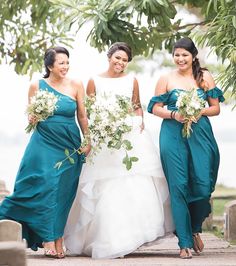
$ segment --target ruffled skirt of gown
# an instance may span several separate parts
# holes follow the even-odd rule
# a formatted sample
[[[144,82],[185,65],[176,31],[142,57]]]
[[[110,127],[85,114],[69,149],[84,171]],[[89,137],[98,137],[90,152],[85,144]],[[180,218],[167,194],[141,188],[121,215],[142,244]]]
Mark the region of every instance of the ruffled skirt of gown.
[[[125,153],[120,150],[111,151],[105,148],[93,159],[93,163],[86,163],[82,172],[76,198],[71,209],[65,230],[65,244],[68,254],[73,255],[83,254],[95,258],[113,258],[122,256],[131,253],[144,244],[152,242],[166,235],[174,230],[170,207],[168,187],[162,170],[158,152],[145,129],[141,134],[139,125],[141,121],[140,117],[132,117],[133,129],[126,137],[131,140],[133,147],[129,154],[139,158],[138,162],[133,163],[131,170],[127,171],[122,161]]]

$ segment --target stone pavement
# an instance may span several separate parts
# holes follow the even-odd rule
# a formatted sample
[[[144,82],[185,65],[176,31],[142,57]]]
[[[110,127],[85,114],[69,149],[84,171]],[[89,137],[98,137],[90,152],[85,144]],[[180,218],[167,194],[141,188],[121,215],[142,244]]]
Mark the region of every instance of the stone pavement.
[[[192,259],[183,260],[178,257],[179,251],[176,237],[169,238],[162,241],[157,245],[141,248],[135,252],[120,259],[96,260],[86,257],[67,257],[64,259],[53,259],[44,257],[42,249],[37,252],[34,252],[28,249],[27,252],[27,266],[99,266],[168,266],[183,266],[187,265],[196,266],[206,266],[210,265],[219,266],[236,266],[236,246],[231,245],[227,242],[209,233],[203,233],[202,238],[205,244],[204,252],[199,256],[194,255]]]

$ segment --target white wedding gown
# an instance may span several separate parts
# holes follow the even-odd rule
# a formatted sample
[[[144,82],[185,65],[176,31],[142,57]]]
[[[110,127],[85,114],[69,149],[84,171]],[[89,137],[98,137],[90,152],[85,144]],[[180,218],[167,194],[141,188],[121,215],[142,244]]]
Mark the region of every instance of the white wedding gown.
[[[67,254],[74,255],[86,255],[95,258],[115,258],[131,253],[144,244],[154,241],[166,235],[174,230],[171,214],[168,187],[164,175],[162,171],[160,159],[155,146],[152,142],[150,136],[145,130],[140,134],[141,117],[136,116],[132,118],[133,129],[127,136],[134,148],[128,153],[139,158],[138,162],[134,162],[132,168],[128,171],[122,162],[125,152],[121,150],[112,150],[105,148],[93,159],[93,163],[86,163],[83,168],[76,198],[71,209],[65,230],[64,238]],[[106,78],[98,77],[94,78],[96,89],[96,94],[111,93],[132,97],[133,83],[133,77],[129,75],[121,78]]]

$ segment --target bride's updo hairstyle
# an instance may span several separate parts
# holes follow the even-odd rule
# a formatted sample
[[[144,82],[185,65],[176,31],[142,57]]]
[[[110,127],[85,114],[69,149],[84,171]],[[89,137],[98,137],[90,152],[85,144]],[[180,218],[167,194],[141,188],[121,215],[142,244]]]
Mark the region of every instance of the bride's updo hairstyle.
[[[198,86],[201,88],[207,89],[206,85],[203,79],[203,71],[207,70],[207,68],[204,68],[200,66],[199,59],[196,57],[198,53],[198,51],[194,43],[190,38],[186,37],[184,38],[182,38],[175,43],[173,49],[172,55],[174,55],[175,49],[180,48],[182,48],[186,50],[191,53],[193,58],[192,67],[194,79],[196,80]]]
[[[130,62],[132,59],[132,52],[131,48],[127,43],[123,42],[115,42],[115,43],[111,45],[107,53],[108,58],[112,58],[111,57],[116,51],[121,50],[125,52],[127,54],[128,58],[128,62]]]
[[[58,46],[59,47],[50,48],[46,50],[44,57],[44,63],[46,74],[42,77],[44,78],[48,78],[50,74],[49,66],[50,67],[52,67],[54,65],[56,54],[63,53],[61,54],[66,54],[68,57],[69,59],[69,52],[66,48]]]

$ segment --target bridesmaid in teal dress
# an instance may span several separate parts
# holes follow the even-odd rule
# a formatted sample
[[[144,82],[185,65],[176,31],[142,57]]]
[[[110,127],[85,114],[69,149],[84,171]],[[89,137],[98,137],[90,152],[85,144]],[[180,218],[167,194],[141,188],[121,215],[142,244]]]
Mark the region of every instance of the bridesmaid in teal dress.
[[[216,183],[219,164],[219,153],[217,145],[208,116],[217,116],[220,112],[219,102],[225,101],[220,89],[216,87],[213,78],[206,68],[201,68],[197,57],[198,51],[194,44],[190,38],[182,38],[174,44],[173,57],[177,69],[165,75],[161,76],[157,83],[154,97],[152,97],[148,106],[148,112],[163,118],[160,134],[160,152],[163,169],[168,182],[171,198],[172,211],[177,235],[179,241],[180,253],[180,258],[192,258],[191,247],[199,255],[203,249],[204,245],[199,234],[202,230],[202,224],[204,220],[211,212],[211,207],[209,201]],[[207,101],[208,105],[201,112],[197,122],[192,124],[193,131],[189,138],[183,137],[181,132],[183,127],[184,118],[179,114],[176,104],[179,91],[192,89],[197,87],[198,95]],[[163,108],[165,104],[168,108]]]
[[[81,82],[75,81],[66,77],[69,67],[69,51],[62,47],[51,48],[46,51],[44,60],[46,71],[44,78],[36,82],[32,83],[29,89],[29,100],[35,94],[37,90],[46,90],[55,94],[59,99],[57,104],[58,108],[47,120],[38,123],[36,129],[32,135],[24,153],[17,175],[13,194],[5,198],[0,207],[0,219],[10,219],[21,223],[23,230],[23,236],[27,241],[29,247],[34,250],[43,245],[46,257],[64,258],[63,243],[62,237],[68,214],[75,196],[83,161],[83,156],[89,152],[90,146],[84,147],[82,156],[77,153],[73,156],[75,163],[73,164],[66,160],[59,169],[54,168],[55,164],[65,158],[64,149],[68,148],[71,152],[81,144],[80,129],[83,134],[86,134],[88,127],[87,119],[83,101],[84,95],[84,90]],[[35,118],[31,116],[29,119],[30,123],[36,123]],[[76,123],[75,114],[77,114],[80,130]]]

